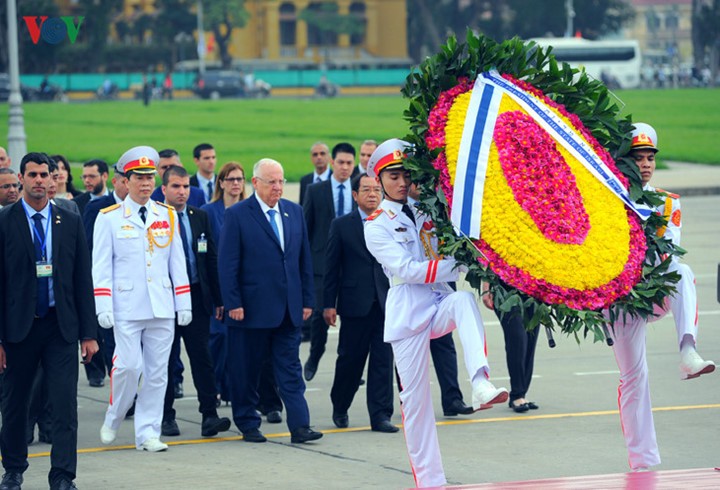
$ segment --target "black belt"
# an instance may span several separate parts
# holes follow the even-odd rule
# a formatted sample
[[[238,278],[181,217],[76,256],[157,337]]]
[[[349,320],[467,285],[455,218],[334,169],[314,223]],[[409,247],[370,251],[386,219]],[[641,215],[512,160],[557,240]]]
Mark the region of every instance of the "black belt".
[[[45,316],[41,317],[37,315],[34,316],[34,319],[40,319],[45,318],[51,314],[56,314],[56,309],[54,306],[48,308],[48,311]]]

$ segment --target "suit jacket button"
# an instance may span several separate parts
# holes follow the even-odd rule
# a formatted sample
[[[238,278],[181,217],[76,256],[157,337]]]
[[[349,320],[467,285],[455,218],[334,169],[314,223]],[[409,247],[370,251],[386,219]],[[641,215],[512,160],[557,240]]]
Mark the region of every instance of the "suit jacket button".
[[[148,282],[151,282],[153,280],[150,278],[148,278]]]

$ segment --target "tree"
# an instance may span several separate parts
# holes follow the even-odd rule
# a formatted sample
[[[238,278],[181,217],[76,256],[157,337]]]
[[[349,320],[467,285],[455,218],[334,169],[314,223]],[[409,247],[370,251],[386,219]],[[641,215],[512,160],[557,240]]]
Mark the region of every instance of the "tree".
[[[692,36],[693,40],[693,55],[696,67],[700,68],[709,65],[711,72],[711,83],[718,79],[718,75],[720,62],[720,0],[712,0],[708,1],[698,0],[693,0]]]
[[[469,27],[499,41],[517,36],[526,39],[533,37],[551,36],[558,37],[564,34],[566,23],[565,0],[545,0],[539,9],[537,0],[493,0],[477,1],[455,0],[408,0],[408,31],[411,56],[418,61],[429,52],[435,52],[448,36],[453,34],[463,39],[465,28]],[[594,39],[606,34],[616,32],[625,24],[633,19],[634,11],[627,0],[574,0],[575,15],[574,26],[585,38]]]
[[[85,16],[84,27],[85,41],[88,48],[86,52],[91,56],[90,63],[99,66],[103,64],[105,47],[109,36],[110,20],[121,9],[123,4],[123,0],[79,0],[82,14]]]
[[[333,3],[313,3],[301,11],[297,18],[305,21],[308,25],[317,29],[320,37],[319,41],[319,45],[325,48],[325,59],[328,60],[328,48],[336,42],[337,35],[342,34],[352,35],[361,34],[365,31],[365,23],[352,14],[339,14],[337,4]]]
[[[233,28],[237,27],[240,28],[245,26],[249,17],[249,13],[245,7],[245,0],[213,0],[203,2],[204,27],[212,32],[218,49],[223,68],[230,68],[232,62],[232,58],[229,53],[229,44],[231,37]]]

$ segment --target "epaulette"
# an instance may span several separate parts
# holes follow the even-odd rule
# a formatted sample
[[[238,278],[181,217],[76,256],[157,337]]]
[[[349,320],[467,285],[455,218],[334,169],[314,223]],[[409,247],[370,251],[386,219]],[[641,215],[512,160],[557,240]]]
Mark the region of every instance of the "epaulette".
[[[121,204],[117,203],[115,204],[114,204],[105,208],[101,209],[100,213],[107,213],[114,210],[119,208]]]
[[[167,208],[168,209],[173,209],[175,208],[163,202],[155,201],[155,203],[162,206]]]
[[[656,188],[656,192],[665,194],[669,197],[675,199],[679,199],[681,195],[673,193],[660,188]]]
[[[378,208],[371,214],[366,218],[366,221],[371,221],[375,219],[382,214],[383,210],[380,208]]]

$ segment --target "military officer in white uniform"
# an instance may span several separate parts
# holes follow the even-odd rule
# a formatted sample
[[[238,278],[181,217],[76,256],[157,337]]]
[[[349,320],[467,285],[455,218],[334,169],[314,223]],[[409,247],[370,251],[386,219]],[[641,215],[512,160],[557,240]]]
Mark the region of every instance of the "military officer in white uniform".
[[[473,408],[478,411],[509,399],[506,388],[495,388],[488,379],[489,369],[485,350],[484,329],[475,297],[470,292],[455,292],[446,283],[458,280],[459,268],[454,259],[438,257],[432,222],[428,217],[413,211],[407,204],[408,190],[411,184],[409,173],[402,165],[409,143],[394,138],[381,144],[371,156],[367,170],[369,175],[377,178],[383,188],[384,198],[378,210],[366,219],[365,238],[368,249],[382,266],[391,283],[386,304],[384,340],[391,344],[402,386],[401,397],[406,442],[417,487],[443,486],[446,482],[438,442],[429,381],[429,340],[446,334],[457,328],[464,352],[466,368],[473,387]]]
[[[620,385],[618,389],[618,401],[623,433],[628,451],[630,468],[634,471],[642,471],[661,463],[657,443],[650,395],[649,376],[646,358],[646,320],[638,317],[626,317],[616,320],[610,335],[614,338],[613,349],[620,372]],[[695,351],[695,341],[697,334],[697,301],[694,277],[691,269],[674,258],[668,270],[680,273],[681,279],[675,286],[678,293],[668,298],[665,311],[658,310],[658,317],[651,321],[659,320],[669,309],[673,312],[681,355],[680,373],[682,379],[691,379],[715,370],[713,361],[704,361]],[[681,221],[679,196],[652,187],[649,183],[655,169],[655,155],[658,151],[656,131],[645,123],[636,123],[633,131],[630,155],[638,166],[644,189],[666,194],[666,201],[657,211],[665,216],[669,222],[666,228],[659,230],[658,234],[671,240],[679,246]]]
[[[715,371],[715,364],[711,361],[705,361],[696,352],[698,309],[694,273],[688,265],[680,262],[675,255],[668,270],[679,274],[682,278],[675,286],[678,292],[669,298],[669,308],[673,313],[681,356],[680,371],[681,379],[691,379]],[[679,247],[681,239],[681,213],[679,195],[655,188],[649,184],[655,169],[655,155],[658,151],[657,146],[657,134],[650,125],[643,123],[636,123],[632,141],[632,156],[638,165],[644,189],[665,194],[665,202],[658,210],[668,221],[667,227],[659,230],[658,235],[669,239]]]
[[[168,446],[160,441],[164,397],[167,383],[167,367],[174,334],[174,320],[177,311],[178,324],[187,325],[192,320],[190,290],[176,212],[167,205],[150,200],[154,187],[154,178],[159,157],[155,149],[145,146],[131,148],[120,157],[116,167],[128,178],[129,194],[123,202],[103,209],[97,217],[94,231],[93,266],[94,293],[99,325],[105,328],[115,328],[116,347],[114,351],[110,402],[100,434],[103,443],[109,444],[114,441],[119,427],[137,394],[135,414],[135,441],[137,449],[153,452],[166,450]]]

